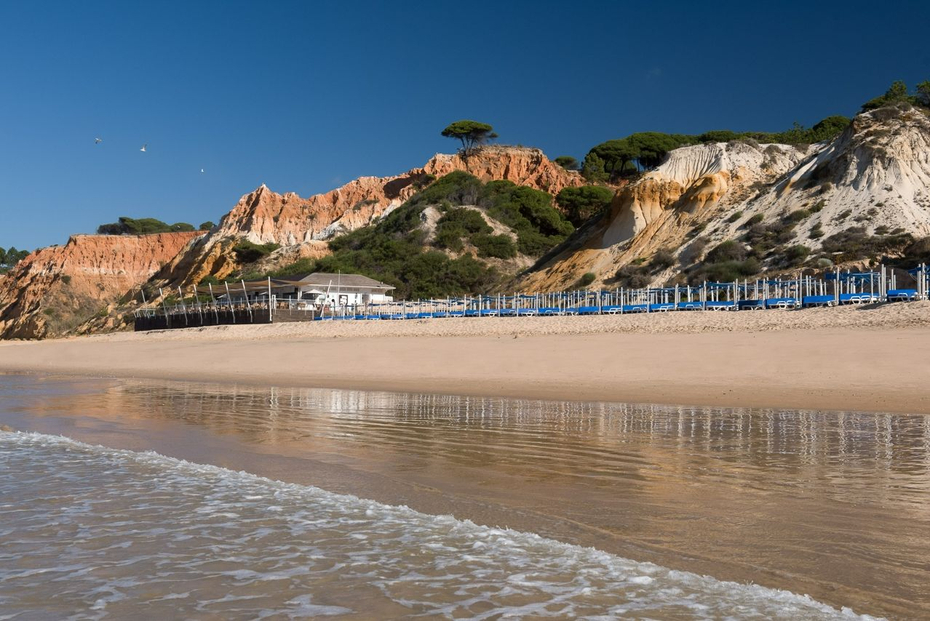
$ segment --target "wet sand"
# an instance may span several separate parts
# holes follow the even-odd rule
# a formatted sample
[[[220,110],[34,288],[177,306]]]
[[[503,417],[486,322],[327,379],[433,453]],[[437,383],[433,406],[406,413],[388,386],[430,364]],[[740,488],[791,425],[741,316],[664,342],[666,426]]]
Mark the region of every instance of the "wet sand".
[[[491,398],[186,384],[167,382],[43,382],[30,394],[11,400],[3,422],[15,428],[62,434],[84,441],[162,454],[361,496],[434,514],[451,514],[483,524],[509,527],[721,579],[785,589],[858,612],[906,618],[930,614],[925,585],[930,555],[930,518],[924,500],[930,488],[928,417],[773,410],[728,410],[509,400]]]
[[[930,303],[887,305],[876,309],[844,308],[794,312],[680,313],[648,316],[457,319],[402,322],[333,322],[240,326],[87,337],[39,342],[0,342],[0,371],[74,374],[98,377],[168,379],[302,387],[323,387],[530,398],[728,406],[930,413]]]

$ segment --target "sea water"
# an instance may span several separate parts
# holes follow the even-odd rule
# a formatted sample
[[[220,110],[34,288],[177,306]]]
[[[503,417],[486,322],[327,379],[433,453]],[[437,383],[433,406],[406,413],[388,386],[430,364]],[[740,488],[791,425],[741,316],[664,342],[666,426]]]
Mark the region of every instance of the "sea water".
[[[0,619],[244,618],[380,618],[423,617],[467,619],[514,618],[770,618],[801,619],[866,618],[787,591],[723,581],[547,539],[531,533],[478,525],[446,515],[431,515],[320,489],[166,457],[155,453],[112,449],[45,434],[0,431]]]

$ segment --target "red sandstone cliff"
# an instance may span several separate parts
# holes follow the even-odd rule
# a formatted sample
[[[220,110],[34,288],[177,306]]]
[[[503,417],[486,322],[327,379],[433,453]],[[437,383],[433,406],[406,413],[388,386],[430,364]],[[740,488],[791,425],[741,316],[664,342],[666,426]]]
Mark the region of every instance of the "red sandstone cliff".
[[[0,280],[0,338],[42,338],[58,336],[71,332],[81,324],[97,315],[104,316],[119,299],[137,289],[164,265],[178,255],[191,240],[204,234],[200,232],[179,232],[138,236],[75,235],[63,246],[54,246],[37,250],[19,263],[13,271]],[[111,324],[119,318],[110,318]]]
[[[416,192],[418,181],[429,175],[440,177],[454,171],[466,171],[485,181],[507,180],[555,194],[565,187],[584,185],[580,174],[566,170],[551,161],[539,149],[518,147],[488,146],[465,158],[459,155],[437,154],[423,167],[392,177],[362,177],[332,191],[304,198],[292,193],[278,194],[263,185],[242,198],[207,237],[174,260],[163,275],[166,282],[185,285],[196,283],[209,275],[225,277],[238,267],[232,254],[229,240],[243,238],[258,244],[275,243],[284,246],[288,255],[318,257],[328,252],[322,240],[371,224],[399,206]]]

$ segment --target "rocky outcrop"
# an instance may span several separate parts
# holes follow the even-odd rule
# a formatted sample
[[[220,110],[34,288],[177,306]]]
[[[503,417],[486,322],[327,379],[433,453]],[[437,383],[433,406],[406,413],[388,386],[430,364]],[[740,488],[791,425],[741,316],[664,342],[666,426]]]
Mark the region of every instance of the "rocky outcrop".
[[[204,234],[199,232],[180,232],[137,236],[78,235],[71,237],[66,245],[43,248],[31,254],[18,264],[14,270],[0,280],[0,338],[43,338],[66,335],[95,315],[107,316],[111,306],[128,294],[138,291],[140,286],[181,251],[190,241]]]
[[[242,197],[211,234],[209,239],[244,238],[256,243],[275,243],[285,246],[329,238],[339,233],[354,230],[371,223],[397,207],[416,192],[418,183],[429,175],[440,177],[454,171],[466,171],[484,180],[507,180],[555,194],[564,187],[582,185],[581,176],[550,161],[539,149],[492,146],[483,148],[467,158],[457,155],[437,154],[423,167],[392,177],[361,177],[337,189],[304,199],[293,193],[277,194],[264,185]]]
[[[484,181],[507,180],[555,194],[564,187],[584,185],[581,176],[552,162],[538,149],[518,147],[488,146],[468,156],[437,154],[423,167],[392,177],[362,177],[332,191],[304,198],[292,193],[278,194],[264,185],[243,197],[206,238],[175,259],[162,275],[165,282],[175,285],[191,285],[210,275],[224,277],[238,268],[231,250],[235,239],[246,239],[256,244],[275,243],[289,250],[281,255],[321,256],[327,251],[321,241],[375,222],[399,206],[416,192],[419,184],[431,176],[438,177],[459,170],[471,173]]]
[[[693,260],[691,245],[710,247],[727,239],[738,239],[750,219],[761,218],[763,223],[777,222],[793,211],[808,209],[812,214],[795,227],[784,245],[801,244],[815,252],[823,239],[852,226],[864,227],[869,235],[879,228],[904,231],[918,237],[930,234],[930,119],[924,111],[904,105],[876,110],[856,117],[844,132],[828,143],[799,148],[785,145],[759,145],[750,141],[689,146],[672,151],[664,163],[618,193],[609,212],[597,224],[587,227],[552,260],[523,279],[522,286],[528,289],[557,289],[572,285],[585,272],[594,272],[602,285],[609,286],[618,269],[634,261],[648,259],[660,248],[672,251],[680,264],[652,275],[656,284],[666,281]]]

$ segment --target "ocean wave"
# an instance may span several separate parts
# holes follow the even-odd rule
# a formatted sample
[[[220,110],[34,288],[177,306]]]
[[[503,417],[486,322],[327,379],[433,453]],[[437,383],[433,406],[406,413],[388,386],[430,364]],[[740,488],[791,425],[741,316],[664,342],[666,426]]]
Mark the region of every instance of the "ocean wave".
[[[0,611],[0,619],[24,611],[66,612],[81,618],[121,617],[145,607],[146,614],[199,615],[218,614],[227,618],[283,615],[293,618],[325,616],[372,617],[425,616],[483,619],[501,616],[566,617],[601,619],[625,617],[869,619],[848,609],[836,609],[804,595],[683,572],[545,538],[532,533],[482,526],[446,515],[428,515],[410,509],[208,465],[197,464],[153,453],[113,449],[37,433],[0,432]]]

